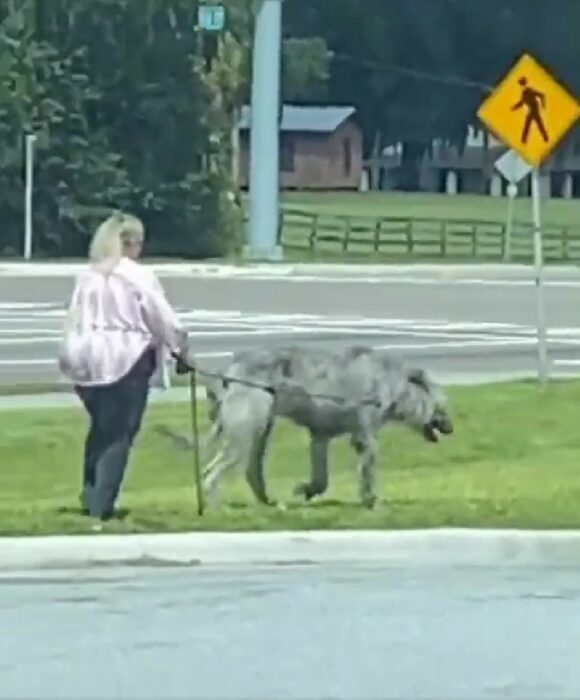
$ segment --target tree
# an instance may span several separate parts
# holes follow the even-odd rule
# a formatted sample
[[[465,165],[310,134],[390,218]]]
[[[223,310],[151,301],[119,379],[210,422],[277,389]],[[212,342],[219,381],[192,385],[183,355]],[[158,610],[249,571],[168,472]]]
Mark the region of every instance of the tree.
[[[299,3],[287,3],[290,32],[299,37],[323,37],[332,53],[328,86],[328,101],[354,104],[363,129],[366,154],[378,153],[384,145],[399,143],[403,146],[402,186],[413,189],[418,186],[418,164],[436,137],[463,148],[469,125],[479,125],[476,112],[486,93],[485,86],[496,84],[524,50],[532,53],[573,89],[580,90],[577,66],[580,60],[580,49],[574,34],[580,24],[580,3],[576,0],[487,0],[483,2],[456,0],[368,0],[362,5],[356,0],[303,0]]]
[[[35,210],[37,252],[77,254],[84,252],[95,217],[87,219],[86,211],[101,216],[113,207],[131,210],[144,218],[148,229],[147,244],[150,252],[204,256],[223,254],[235,237],[235,208],[227,194],[231,184],[229,163],[219,155],[226,140],[223,134],[237,87],[222,76],[217,83],[202,58],[196,25],[197,5],[186,0],[53,0],[49,3],[14,0],[14,12],[5,15],[0,36],[0,65],[5,68],[0,79],[0,137],[3,141],[4,167],[0,175],[3,218],[2,245],[13,249],[19,240],[22,218],[22,133],[32,127],[38,135]]]

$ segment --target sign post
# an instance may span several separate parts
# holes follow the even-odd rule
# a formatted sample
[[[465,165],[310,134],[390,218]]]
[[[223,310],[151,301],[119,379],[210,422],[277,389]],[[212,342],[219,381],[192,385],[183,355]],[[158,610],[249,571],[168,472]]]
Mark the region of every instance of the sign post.
[[[515,200],[518,193],[518,183],[522,180],[532,171],[532,168],[515,150],[511,149],[497,159],[495,163],[495,167],[508,183],[507,190],[508,201],[504,248],[504,261],[509,260],[511,252],[511,244],[513,224],[513,217]]]
[[[528,54],[524,54],[482,104],[477,113],[481,121],[499,138],[518,153],[532,168],[532,190],[534,253],[534,273],[536,292],[537,335],[538,343],[538,379],[543,385],[548,378],[547,330],[543,284],[543,250],[541,225],[539,168],[565,134],[569,131],[580,116],[580,106],[577,100],[552,77],[549,72]]]
[[[504,249],[504,261],[508,262],[511,256],[512,240],[513,219],[515,200],[518,193],[518,188],[516,184],[510,183],[507,187],[507,194],[508,198],[507,213],[506,227]]]
[[[540,185],[539,168],[534,168],[532,172],[532,191],[533,225],[534,272],[536,292],[536,304],[538,351],[538,376],[540,383],[544,384],[548,378],[547,331],[543,279],[543,253],[540,206]]]

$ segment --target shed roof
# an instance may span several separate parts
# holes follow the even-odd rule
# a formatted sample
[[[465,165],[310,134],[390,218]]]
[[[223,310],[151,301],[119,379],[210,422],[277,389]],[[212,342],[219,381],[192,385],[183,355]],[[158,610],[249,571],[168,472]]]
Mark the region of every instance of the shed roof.
[[[281,131],[288,132],[299,132],[332,133],[345,121],[355,113],[355,108],[351,106],[306,106],[284,105],[281,124]],[[251,108],[247,105],[242,108],[239,128],[243,130],[249,129],[251,124]]]

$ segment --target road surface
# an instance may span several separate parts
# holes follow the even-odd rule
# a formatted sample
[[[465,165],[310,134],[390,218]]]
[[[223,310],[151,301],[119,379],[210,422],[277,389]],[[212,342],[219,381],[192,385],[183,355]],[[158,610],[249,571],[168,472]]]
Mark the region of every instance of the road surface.
[[[398,349],[402,354],[419,357],[422,365],[435,371],[489,373],[536,369],[535,309],[533,281],[499,272],[486,276],[414,273],[412,268],[405,274],[394,274],[391,278],[307,276],[281,277],[260,274],[229,278],[188,275],[163,278],[169,297],[194,335],[194,346],[200,362],[213,369],[224,365],[233,350],[257,344],[300,342],[331,344],[359,342]],[[55,358],[65,307],[72,288],[73,278],[2,277],[0,283],[0,383],[59,380]],[[555,367],[571,369],[580,361],[580,279],[567,277],[550,279],[547,289],[547,313],[550,330],[550,357]]]
[[[41,573],[0,577],[0,697],[9,700],[115,698],[198,698],[206,700],[278,699],[393,700],[567,699],[580,697],[580,665],[576,662],[580,645],[580,585],[576,570],[551,568],[390,568],[331,565],[269,568],[86,570],[82,573]]]

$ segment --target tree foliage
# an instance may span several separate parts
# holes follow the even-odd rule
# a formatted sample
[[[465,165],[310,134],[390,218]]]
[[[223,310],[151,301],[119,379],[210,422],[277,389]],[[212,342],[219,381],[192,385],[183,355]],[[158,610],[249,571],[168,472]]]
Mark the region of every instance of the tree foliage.
[[[37,134],[35,193],[36,253],[77,255],[86,251],[87,237],[96,219],[115,207],[129,210],[144,218],[148,231],[148,249],[153,254],[221,255],[235,240],[237,218],[232,198],[227,196],[231,186],[231,162],[220,156],[231,135],[234,103],[238,100],[239,68],[233,32],[226,32],[220,51],[210,67],[204,59],[197,23],[197,4],[188,0],[52,0],[48,3],[12,0],[11,6],[4,0],[0,45],[0,136],[4,145],[0,182],[0,207],[9,226],[3,228],[0,244],[6,252],[19,248],[23,216],[22,155],[23,133],[32,130]]]
[[[4,223],[0,237],[0,253],[20,252],[23,213],[23,138],[28,131],[37,134],[34,201],[35,253],[45,255],[78,255],[86,252],[88,236],[97,220],[113,208],[127,209],[142,217],[148,228],[147,246],[150,253],[217,256],[238,245],[241,219],[232,194],[237,122],[241,105],[250,99],[251,53],[257,0],[227,0],[227,29],[218,36],[196,29],[199,0],[0,0],[0,210]],[[322,95],[327,77],[328,55],[320,37],[285,40],[283,66],[285,99],[311,99]]]
[[[241,105],[249,101],[254,19],[259,0],[226,0],[227,26],[219,38],[196,30],[199,0],[0,0],[0,213],[3,223],[0,235],[0,253],[21,252],[24,196],[24,134],[34,132],[37,136],[34,213],[36,255],[83,255],[95,221],[115,206],[141,215],[147,224],[150,253],[217,256],[239,244],[240,212],[232,196],[237,122]],[[365,150],[401,142],[406,186],[415,186],[416,165],[435,137],[462,146],[469,126],[477,125],[476,112],[488,86],[496,83],[524,50],[533,54],[577,94],[580,90],[580,46],[576,36],[580,21],[579,0],[364,0],[285,0],[282,88],[284,102],[354,104],[363,129]]]
[[[577,94],[580,90],[580,46],[576,36],[580,22],[580,2],[576,0],[407,0],[334,0],[303,0],[287,3],[288,31],[297,36],[324,36],[331,54],[328,100],[337,103],[349,103],[355,105],[364,133],[366,150],[369,154],[378,139],[381,145],[402,143],[410,171],[436,137],[463,146],[469,125],[478,126],[476,111],[486,93],[486,86],[496,84],[524,51],[530,52]],[[410,187],[414,177],[409,171]]]

